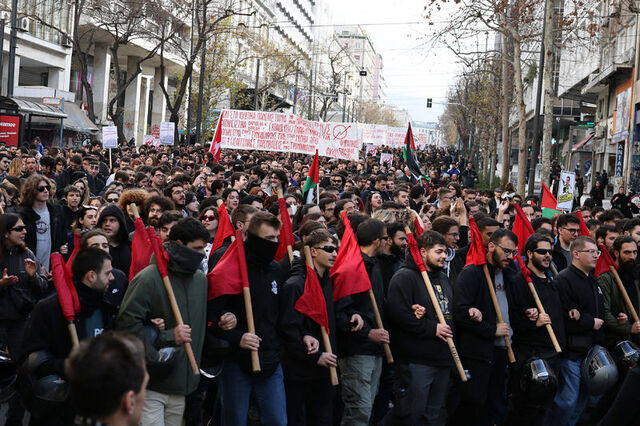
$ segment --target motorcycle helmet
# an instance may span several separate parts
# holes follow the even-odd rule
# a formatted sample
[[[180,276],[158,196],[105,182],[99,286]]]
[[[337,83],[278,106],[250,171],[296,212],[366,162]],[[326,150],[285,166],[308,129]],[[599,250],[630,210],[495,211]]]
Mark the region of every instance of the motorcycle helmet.
[[[524,364],[520,380],[520,387],[523,394],[528,401],[537,406],[544,406],[554,398],[557,388],[557,377],[551,369],[546,360],[539,358],[531,358]]]
[[[618,379],[618,370],[614,360],[606,349],[599,345],[595,345],[590,350],[584,359],[581,366],[581,377],[591,394],[598,395],[604,394],[607,390],[614,386]]]

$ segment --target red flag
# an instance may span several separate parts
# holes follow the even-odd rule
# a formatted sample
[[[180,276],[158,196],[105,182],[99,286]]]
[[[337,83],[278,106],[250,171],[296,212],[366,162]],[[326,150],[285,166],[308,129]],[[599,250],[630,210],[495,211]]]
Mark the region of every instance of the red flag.
[[[242,236],[242,232],[238,230],[236,233],[236,237],[212,271],[207,274],[208,286],[208,292],[207,299],[210,300],[223,295],[240,294],[243,287],[249,287],[247,267]]]
[[[412,131],[411,127],[411,123],[409,121],[408,126],[408,131],[406,135],[406,138],[408,138],[410,143],[411,150],[415,152],[416,150]]]
[[[516,216],[513,225],[512,230],[516,235],[518,239],[518,250],[521,255],[523,253],[526,242],[530,235],[534,233],[532,226],[529,220],[521,208],[518,204],[514,204],[516,212]]]
[[[579,234],[580,236],[584,236],[591,237],[591,235],[582,215],[581,211],[577,211],[576,214],[580,220],[580,229]]]
[[[217,208],[218,219],[219,217],[218,227],[216,233],[209,256],[209,257],[219,248],[223,245],[225,239],[229,237],[234,235],[235,231],[224,202]]]
[[[541,208],[549,208],[555,210],[556,210],[557,206],[557,201],[550,190],[549,189],[543,182],[542,184],[543,190],[541,204]]]
[[[136,218],[134,223],[135,229],[131,247],[131,264],[129,274],[129,282],[136,276],[136,274],[149,265],[151,256],[153,252],[153,247],[141,218]]]
[[[486,251],[483,242],[482,236],[473,217],[471,218],[469,220],[469,228],[471,231],[471,235],[472,241],[467,254],[466,262],[465,266],[472,264],[480,266],[486,264]]]
[[[317,185],[319,182],[319,162],[318,149],[316,149],[315,155],[308,173],[309,178]]]
[[[72,252],[65,265],[68,270],[70,275],[71,275],[71,266],[73,262],[73,260],[79,251],[80,249],[81,243],[81,239],[82,235],[79,233],[74,233],[73,236],[73,241],[74,247]]]
[[[421,226],[419,218],[416,216],[414,219],[414,226],[416,235],[419,237],[424,231],[423,227]]]
[[[618,269],[614,261],[609,252],[604,245],[601,244],[597,247],[601,250],[601,254],[596,264],[594,273],[595,277],[599,277],[602,274],[606,272],[610,272],[610,266],[612,266],[616,269]]]
[[[221,151],[221,143],[222,121],[226,111],[222,111],[217,124],[215,133],[211,143],[210,150],[214,157],[214,162],[220,163]]]
[[[426,270],[423,260],[421,256],[417,242],[414,236],[411,233],[407,235],[408,239],[408,246],[413,259],[416,265],[421,272]]]
[[[306,316],[318,324],[325,327],[325,328],[329,333],[328,317],[325,298],[315,270],[308,265],[306,265],[307,273],[303,295],[295,302],[294,309]]]
[[[341,216],[345,229],[335,263],[331,270],[331,279],[334,285],[333,296],[334,301],[350,295],[367,291],[372,288],[370,280],[364,264],[358,243],[356,237],[349,221],[346,216],[346,212],[342,211]]]
[[[275,256],[275,260],[278,261],[282,260],[288,252],[287,246],[293,246],[294,240],[292,226],[286,204],[284,198],[279,198],[278,201],[280,215],[280,219],[282,224],[280,231],[279,240],[280,238],[278,249]]]
[[[527,283],[531,283],[532,281],[531,276],[531,272],[530,271],[525,264],[521,256],[515,256],[515,259],[519,267],[520,271],[523,276],[523,277]]]
[[[70,322],[74,322],[75,314],[80,311],[80,306],[76,290],[67,271],[66,266],[62,257],[59,253],[52,253],[50,259],[52,275],[57,294],[64,318]]]
[[[153,253],[155,256],[156,264],[159,272],[162,278],[167,277],[168,275],[167,264],[168,260],[168,255],[162,246],[162,244],[153,227],[147,227],[146,230],[153,249]]]

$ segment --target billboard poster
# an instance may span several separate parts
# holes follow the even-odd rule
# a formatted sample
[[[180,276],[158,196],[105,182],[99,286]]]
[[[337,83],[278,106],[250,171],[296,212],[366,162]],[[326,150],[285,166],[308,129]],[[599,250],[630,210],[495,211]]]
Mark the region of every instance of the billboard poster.
[[[21,116],[17,115],[10,115],[0,114],[0,142],[5,142],[7,146],[18,146],[19,142],[19,136],[20,122]]]

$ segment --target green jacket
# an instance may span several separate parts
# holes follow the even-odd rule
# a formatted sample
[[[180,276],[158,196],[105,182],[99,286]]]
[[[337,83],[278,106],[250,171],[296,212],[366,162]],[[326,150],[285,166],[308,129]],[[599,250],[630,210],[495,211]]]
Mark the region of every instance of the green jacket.
[[[598,277],[598,283],[603,294],[604,298],[605,312],[604,321],[606,341],[607,347],[611,347],[621,340],[627,340],[630,338],[633,321],[632,317],[619,290],[618,286],[611,272],[606,272]],[[619,324],[617,318],[618,313],[623,313],[627,315],[628,321],[624,324]],[[638,294],[640,294],[640,289],[637,279],[632,284],[623,282],[624,286],[634,285]],[[636,312],[639,306],[635,306]]]
[[[201,254],[175,242],[168,242],[165,247],[171,259],[168,264],[169,277],[184,323],[191,327],[191,343],[196,360],[200,364],[206,326],[207,280],[205,275],[198,267],[202,258]],[[152,256],[149,266],[138,273],[129,285],[120,308],[116,323],[117,328],[137,335],[144,325],[152,318],[164,318],[165,330],[160,332],[156,344],[157,348],[175,345],[173,330],[177,324],[162,280],[156,266],[155,256]],[[200,377],[193,375],[185,351],[179,351],[180,357],[170,375],[164,380],[148,387],[152,390],[163,394],[180,395],[187,395],[196,389]]]

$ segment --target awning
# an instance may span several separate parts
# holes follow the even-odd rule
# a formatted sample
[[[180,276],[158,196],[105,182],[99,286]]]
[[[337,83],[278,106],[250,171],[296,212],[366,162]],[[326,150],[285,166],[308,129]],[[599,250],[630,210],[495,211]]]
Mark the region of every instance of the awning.
[[[1,96],[0,99],[0,109],[12,111],[19,113],[29,114],[33,116],[49,117],[54,118],[67,118],[67,114],[58,108],[40,103],[35,101],[30,98],[8,97]]]
[[[594,135],[594,133],[590,133],[592,134],[587,135],[584,139],[572,147],[572,152],[579,151],[584,151],[583,147],[591,140]]]
[[[78,105],[72,102],[65,102],[64,107],[64,111],[67,115],[67,117],[64,121],[64,129],[80,133],[94,133],[100,131],[95,125],[81,109]]]

